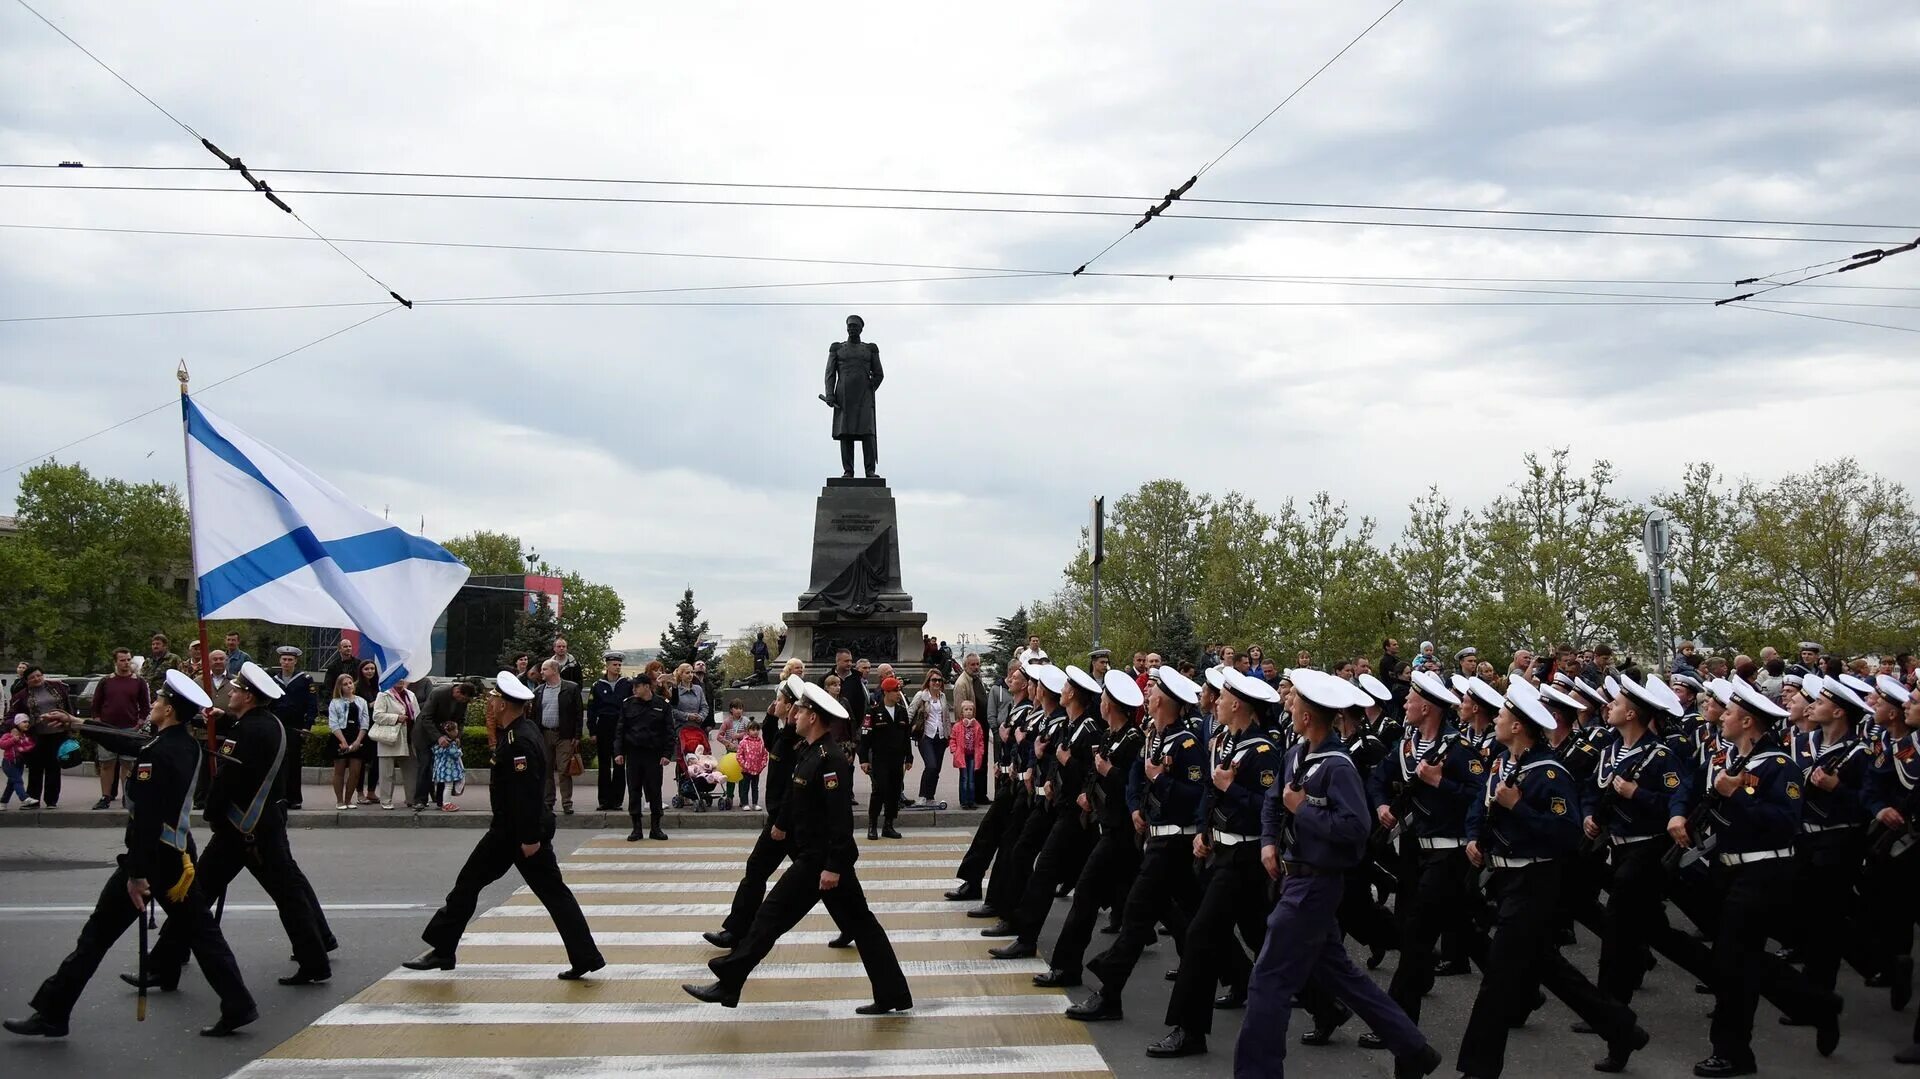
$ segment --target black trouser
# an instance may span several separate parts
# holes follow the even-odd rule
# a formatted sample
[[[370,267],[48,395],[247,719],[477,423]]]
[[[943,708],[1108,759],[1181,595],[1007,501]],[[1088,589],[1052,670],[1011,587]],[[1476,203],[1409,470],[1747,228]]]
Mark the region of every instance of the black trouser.
[[[767,882],[788,854],[788,841],[772,839],[770,824],[762,828],[743,868],[743,879],[736,889],[730,912],[722,924],[722,930],[743,938],[751,927],[765,898]]]
[[[1019,939],[1028,944],[1037,944],[1038,937],[1055,900],[1058,886],[1063,882],[1076,880],[1095,836],[1081,820],[1081,810],[1069,801],[1051,813],[1051,822],[1015,910],[1009,918],[1019,931]]]
[[[1434,987],[1433,951],[1444,930],[1462,920],[1470,875],[1474,872],[1462,848],[1422,849],[1414,838],[1404,838],[1405,847],[1395,902],[1400,929],[1400,957],[1388,991],[1390,996],[1413,1021],[1419,1021],[1422,997]]]
[[[1229,847],[1213,846],[1208,858],[1209,874],[1191,921],[1181,955],[1180,972],[1166,1010],[1165,1023],[1193,1034],[1205,1035],[1211,1032],[1215,988],[1225,970],[1236,989],[1244,989],[1250,969],[1249,953],[1257,956],[1264,943],[1266,923],[1270,910],[1270,879],[1260,861],[1260,844],[1256,839]],[[1233,938],[1236,928],[1245,948]]]
[[[793,928],[818,903],[823,903],[842,933],[853,938],[878,1003],[905,1003],[911,998],[908,986],[887,934],[871,911],[853,866],[846,867],[833,890],[820,891],[821,862],[810,859],[796,860],[774,886],[755,915],[744,940],[731,951],[707,964],[723,986],[736,993],[757,965],[770,953],[780,937]]]
[[[433,753],[431,748],[423,750],[416,746],[412,749],[415,760],[415,775],[414,790],[410,792],[412,805],[424,806],[431,802],[440,802],[440,796],[435,793],[437,786],[433,778]]]
[[[441,908],[434,914],[421,937],[436,953],[451,956],[474,913],[480,892],[515,867],[534,894],[539,898],[563,939],[571,967],[591,967],[602,960],[581,907],[563,880],[550,836],[531,857],[524,854],[517,839],[491,827],[479,840],[456,879]]]
[[[1815,1021],[1829,1014],[1834,1006],[1830,994],[1822,991],[1805,975],[1764,947],[1773,929],[1793,914],[1793,864],[1786,858],[1730,866],[1717,866],[1714,871],[1715,894],[1719,897],[1717,926],[1713,933],[1715,1009],[1711,1025],[1713,1053],[1737,1064],[1754,1064],[1751,1039],[1757,1000],[1763,994],[1789,1017],[1801,1021]]]
[[[1912,955],[1914,912],[1905,898],[1914,894],[1916,858],[1911,855],[1895,858],[1870,855],[1862,867],[1860,885],[1863,928],[1858,947],[1861,952],[1878,958],[1883,967],[1878,973],[1891,972],[1893,960]]]
[[[1106,951],[1086,962],[1086,969],[1102,981],[1101,995],[1108,1003],[1119,1005],[1126,984],[1144,948],[1154,942],[1154,923],[1165,922],[1178,949],[1184,949],[1191,914],[1198,900],[1192,848],[1193,836],[1187,833],[1146,839],[1139,868],[1126,894],[1119,933]]]
[[[1864,910],[1853,895],[1865,854],[1864,831],[1860,827],[1803,835],[1797,845],[1796,862],[1799,883],[1794,908],[1811,916],[1801,937],[1793,942],[1808,980],[1821,990],[1831,993],[1835,986],[1840,962],[1851,946],[1863,942],[1868,931],[1860,916]],[[1864,950],[1852,953],[1861,957],[1871,953]]]
[[[286,729],[286,744],[281,763],[282,787],[287,809],[298,809],[303,807],[303,791],[301,777],[301,762],[302,752],[310,730],[290,727]]]
[[[1015,820],[1016,807],[1015,788],[1011,782],[1001,782],[997,787],[991,804],[981,820],[955,874],[960,881],[978,887],[995,858],[1007,828]]]
[[[249,872],[273,901],[299,967],[310,972],[330,969],[327,946],[333,937],[310,883],[294,860],[283,825],[257,828],[251,839],[228,827],[217,828],[196,861],[196,886],[212,899],[223,895],[242,869]],[[171,917],[161,929],[148,963],[162,982],[172,980],[188,958],[193,939],[194,922],[177,923]],[[268,815],[279,810],[268,808]]]
[[[923,769],[919,782],[919,795],[922,800],[933,800],[937,794],[937,786],[943,762],[947,756],[948,739],[922,736],[917,739],[919,753],[922,761]]]
[[[1665,922],[1663,899],[1666,881],[1663,858],[1672,845],[1664,836],[1611,846],[1612,869],[1605,910],[1605,933],[1600,936],[1600,951],[1596,982],[1601,991],[1627,1005],[1642,982],[1655,937]]]
[[[651,810],[650,818],[652,826],[658,826],[662,816],[662,793],[663,769],[660,752],[652,750],[626,752],[625,778],[628,790],[627,805],[635,830],[642,827],[643,800]]]
[[[1024,894],[1027,880],[1051,825],[1051,816],[1040,795],[1027,796],[1027,810],[1018,828],[1010,828],[1004,837],[989,880],[985,903],[1005,915],[1010,915]]]
[[[1399,948],[1400,935],[1393,915],[1380,903],[1375,901],[1371,891],[1374,869],[1366,860],[1344,874],[1343,888],[1337,908],[1336,921],[1342,932],[1371,951],[1382,952]]]
[[[62,774],[59,759],[59,751],[65,736],[53,734],[49,735],[37,735],[34,747],[25,757],[27,768],[26,797],[38,799],[50,807],[57,804],[61,795]]]
[[[858,438],[863,448],[863,461],[865,474],[870,477],[874,475],[877,462],[877,436],[871,435]],[[842,437],[839,441],[843,472],[850,477],[853,471],[853,450],[854,438]]]
[[[597,752],[598,808],[602,810],[617,810],[622,807],[628,788],[625,765],[614,763],[614,757],[625,755],[618,747],[618,721],[601,721],[593,733]]]
[[[982,753],[978,764],[973,766],[974,779],[972,787],[974,795],[974,804],[978,805],[988,799],[989,790],[987,773],[990,766],[991,754],[991,747]],[[984,727],[982,737],[990,738],[991,734]]]
[[[1563,957],[1556,946],[1564,866],[1557,859],[1494,872],[1486,888],[1487,897],[1496,904],[1494,928],[1482,962],[1483,976],[1456,1060],[1460,1071],[1485,1079],[1496,1079],[1502,1072],[1510,1025],[1517,1008],[1527,1008],[1531,1001],[1515,1002],[1514,996],[1538,986],[1554,994],[1612,1046],[1626,1042],[1634,1028],[1635,1016],[1625,1005],[1603,994]]]
[[[1080,974],[1084,955],[1102,907],[1121,908],[1125,903],[1129,885],[1139,871],[1142,855],[1135,845],[1132,827],[1130,821],[1123,827],[1102,826],[1101,834],[1087,858],[1076,884],[1072,903],[1055,943],[1049,962],[1049,966],[1075,976]]]
[[[878,828],[883,818],[886,825],[891,828],[897,816],[904,789],[904,760],[899,758],[873,761],[871,767],[872,790],[868,806],[870,831]]]
[[[65,1023],[70,1017],[73,1006],[105,955],[140,915],[128,897],[126,869],[117,868],[103,887],[93,911],[82,928],[73,951],[66,956],[55,973],[42,984],[30,1002],[34,1010],[47,1019]],[[210,915],[207,896],[195,882],[184,901],[175,904],[163,895],[178,879],[167,880],[149,879],[150,901],[157,901],[167,915],[164,932],[170,932],[185,943],[221,1000],[221,1015],[237,1019],[254,1012],[255,1004],[244,983],[238,965],[218,926]]]

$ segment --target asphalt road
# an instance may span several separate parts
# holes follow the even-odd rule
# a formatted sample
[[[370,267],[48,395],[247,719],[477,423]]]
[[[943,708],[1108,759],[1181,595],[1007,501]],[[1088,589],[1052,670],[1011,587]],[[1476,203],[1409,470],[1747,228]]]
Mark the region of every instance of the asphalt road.
[[[74,1016],[74,1034],[61,1042],[7,1039],[0,1053],[7,1074],[42,1079],[95,1079],[140,1065],[155,1076],[222,1077],[273,1048],[419,951],[418,933],[466,855],[473,832],[435,830],[319,831],[297,833],[294,849],[324,900],[343,947],[335,958],[335,978],[329,985],[294,989],[275,986],[273,978],[291,971],[286,942],[263,893],[244,875],[229,896],[228,936],[261,1007],[263,1018],[240,1036],[222,1041],[198,1038],[193,1031],[216,1015],[217,1003],[198,975],[189,975],[179,993],[153,995],[147,1023],[134,1023],[134,993],[114,976],[135,967],[135,936],[130,930],[83,996]],[[0,835],[0,1015],[24,1016],[34,988],[65,954],[109,871],[119,836],[110,830],[20,830]],[[1755,1029],[1764,1074],[1776,1076],[1920,1074],[1891,1063],[1891,1054],[1907,1044],[1913,1015],[1890,1011],[1884,992],[1868,991],[1849,969],[1840,978],[1847,1005],[1841,1050],[1830,1060],[1816,1056],[1810,1030],[1782,1028],[1763,1002]],[[1093,1027],[1096,1042],[1115,1074],[1188,1077],[1228,1075],[1239,1013],[1219,1014],[1210,1055],[1178,1061],[1150,1061],[1141,1050],[1160,1034],[1168,985],[1158,975],[1174,962],[1173,948],[1164,942],[1147,952],[1130,990],[1127,1020]],[[1707,1052],[1705,1015],[1710,999],[1693,994],[1691,979],[1662,963],[1634,1003],[1654,1043],[1635,1057],[1630,1075],[1682,1077]],[[1511,1038],[1506,1075],[1583,1075],[1605,1050],[1596,1038],[1568,1033],[1571,1014],[1554,1000]],[[1289,1050],[1297,1072],[1334,1077],[1390,1076],[1390,1058],[1356,1048],[1357,1021],[1330,1048]],[[1424,1026],[1448,1059],[1439,1074],[1447,1076],[1478,978],[1443,979],[1427,1002]],[[521,882],[511,874],[482,896],[482,911],[505,898]],[[1596,957],[1592,939],[1584,932],[1569,956],[1590,972]],[[566,832],[555,839],[562,852],[581,845],[592,833]],[[1306,1017],[1295,1012],[1294,1039]],[[1095,935],[1095,950],[1111,938]],[[1375,976],[1390,974],[1391,958]]]

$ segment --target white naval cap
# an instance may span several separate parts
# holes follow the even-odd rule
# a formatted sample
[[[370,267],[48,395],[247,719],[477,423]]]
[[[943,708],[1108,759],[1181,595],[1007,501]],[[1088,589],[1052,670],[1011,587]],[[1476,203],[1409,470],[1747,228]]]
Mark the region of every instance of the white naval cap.
[[[1627,678],[1620,683],[1621,691],[1659,712],[1675,717],[1684,715],[1684,709],[1671,687],[1650,674],[1643,684]]]
[[[1724,678],[1713,678],[1705,683],[1704,689],[1724,706],[1731,703],[1734,691],[1730,682]]]
[[[1840,682],[1863,698],[1875,691],[1873,685],[1866,680],[1851,673],[1843,673],[1838,676]]]
[[[1106,693],[1114,698],[1117,703],[1127,708],[1139,708],[1144,702],[1144,695],[1139,686],[1130,673],[1117,668],[1109,668],[1103,679]]]
[[[212,701],[203,688],[178,669],[171,669],[166,672],[165,691],[198,709],[211,708]]]
[[[1889,675],[1882,674],[1875,677],[1875,690],[1883,697],[1895,704],[1902,705],[1907,704],[1911,697],[1910,691],[1896,679]]]
[[[496,674],[496,689],[504,698],[523,703],[533,700],[534,692],[524,684],[517,675],[510,671],[502,670]]]
[[[1355,693],[1356,687],[1340,678],[1322,671],[1306,668],[1292,671],[1292,683],[1295,691],[1319,707],[1337,711],[1353,706],[1356,702]]]
[[[1743,678],[1736,674],[1729,679],[1732,695],[1737,698],[1741,706],[1757,717],[1779,719],[1788,718],[1788,711],[1766,697]]]
[[[249,689],[268,700],[277,700],[283,696],[284,692],[275,679],[255,663],[250,660],[242,665],[238,677],[246,684]]]
[[[1521,678],[1513,678],[1509,682],[1505,700],[1515,714],[1546,731],[1556,730],[1559,725],[1553,714],[1542,702],[1540,691],[1529,682]]]
[[[1208,684],[1217,692],[1224,692],[1224,672],[1229,669],[1225,665],[1216,664],[1205,669],[1203,676]]]
[[[1087,672],[1076,665],[1070,664],[1064,669],[1068,680],[1087,692],[1097,697],[1102,691],[1101,684]]]
[[[1367,702],[1366,706],[1371,706],[1377,703],[1391,701],[1391,693],[1386,685],[1371,673],[1367,672],[1359,675],[1356,680],[1359,687],[1372,697],[1372,701]]]
[[[1463,675],[1459,673],[1449,675],[1449,682],[1456,695],[1464,697],[1470,692],[1469,683],[1472,676]]]
[[[1463,697],[1469,694],[1496,712],[1503,706],[1504,699],[1499,691],[1483,679],[1475,676],[1466,680],[1467,690]]]
[[[1798,686],[1802,694],[1810,704],[1821,696],[1825,678],[1818,674],[1810,672],[1803,676]]]
[[[1194,681],[1172,667],[1163,665],[1154,670],[1152,677],[1166,692],[1187,705],[1197,705],[1200,698],[1200,688]]]
[[[1069,680],[1067,673],[1051,663],[1042,661],[1028,666],[1028,675],[1037,680],[1051,693],[1057,696],[1064,692]]]
[[[1868,714],[1871,710],[1864,700],[1849,681],[1861,681],[1855,677],[1844,674],[1836,678],[1824,678],[1821,685],[1821,694],[1852,711],[1856,716]]]
[[[1622,680],[1617,678],[1613,674],[1608,674],[1602,684],[1602,688],[1609,700],[1619,697],[1622,692]]]
[[[1608,703],[1608,699],[1602,689],[1596,687],[1584,679],[1575,679],[1574,688],[1581,694],[1590,700],[1595,706],[1603,707]]]
[[[1263,680],[1250,677],[1228,668],[1222,676],[1224,688],[1248,703],[1258,705],[1271,705],[1279,702],[1280,698],[1276,689]],[[1292,672],[1296,681],[1303,674],[1303,669]],[[1342,704],[1335,707],[1346,707]]]
[[[1540,696],[1544,702],[1558,705],[1570,709],[1576,713],[1585,712],[1587,704],[1556,685],[1549,685],[1541,688]]]
[[[1411,683],[1414,689],[1424,697],[1436,704],[1447,706],[1457,706],[1460,702],[1460,698],[1442,682],[1440,678],[1431,671],[1422,670],[1414,672],[1411,677]]]

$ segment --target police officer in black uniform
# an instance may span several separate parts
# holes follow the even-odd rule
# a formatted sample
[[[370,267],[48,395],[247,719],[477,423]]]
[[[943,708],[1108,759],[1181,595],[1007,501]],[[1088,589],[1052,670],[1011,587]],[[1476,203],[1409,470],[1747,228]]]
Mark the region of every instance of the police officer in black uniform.
[[[156,736],[149,741],[138,734],[114,735],[93,727],[88,732],[116,751],[138,757],[127,790],[131,813],[118,866],[104,887],[74,949],[32,998],[33,1016],[3,1021],[6,1030],[24,1036],[65,1037],[72,1008],[103,957],[131,924],[147,915],[147,903],[156,902],[168,913],[167,927],[189,948],[222,1001],[220,1020],[200,1032],[207,1036],[224,1036],[258,1019],[258,1013],[231,952],[209,910],[208,898],[195,881],[189,829],[192,793],[203,757],[186,726],[187,717],[212,704],[204,692],[179,670],[169,670],[149,715]]]
[[[608,651],[603,656],[604,672],[589,689],[588,714],[589,732],[597,748],[598,810],[604,812],[617,812],[622,806],[627,787],[621,745],[621,713],[625,702],[633,696],[630,680],[622,676],[623,653]]]
[[[291,943],[297,971],[279,982],[286,986],[325,983],[331,976],[329,953],[333,940],[310,883],[295,861],[289,844],[282,786],[285,758],[300,750],[269,706],[282,692],[279,682],[249,661],[229,685],[230,714],[214,709],[218,765],[204,805],[212,836],[197,862],[199,885],[211,896],[220,896],[243,867],[249,871],[274,902]],[[149,963],[149,986],[174,987],[190,950],[189,921],[176,930],[171,918],[160,932]]]
[[[1011,699],[1006,719],[993,730],[991,744],[995,780],[992,799],[955,873],[961,885],[946,892],[945,899],[958,902],[975,901],[982,899],[981,883],[1000,849],[1008,828],[1024,821],[1025,802],[1013,777],[1013,765],[1018,752],[1014,732],[1023,730],[1032,707],[1029,698],[1030,682],[1024,670],[1016,665],[1007,674],[1005,683]]]
[[[1066,1010],[1067,1017],[1087,1022],[1122,1019],[1124,989],[1144,948],[1154,942],[1154,923],[1166,922],[1177,947],[1184,947],[1191,912],[1197,902],[1193,852],[1208,757],[1200,736],[1183,724],[1185,708],[1196,705],[1201,697],[1199,686],[1171,667],[1163,666],[1154,671],[1147,696],[1149,727],[1126,792],[1134,832],[1144,836],[1141,865],[1127,892],[1118,935],[1107,951],[1085,962],[1086,970],[1101,981],[1101,990]]]
[[[1052,765],[1046,792],[1047,830],[1016,908],[1006,922],[1013,927],[1015,940],[988,953],[998,959],[1021,959],[1036,956],[1038,937],[1061,884],[1076,881],[1094,838],[1089,811],[1080,803],[1090,777],[1094,776],[1094,746],[1100,741],[1105,725],[1101,721],[1102,686],[1089,674],[1073,664],[1066,668],[1069,684],[1062,702],[1067,717],[1049,743]],[[996,926],[985,935],[1001,935]]]
[[[902,698],[900,680],[890,675],[880,681],[881,696],[871,702],[862,723],[858,752],[861,770],[871,777],[872,789],[868,810],[869,821],[868,838],[902,838],[895,825],[904,786],[904,774],[912,765],[912,735],[908,709]]]
[[[1171,1032],[1147,1048],[1149,1057],[1179,1057],[1206,1052],[1215,1003],[1214,988],[1226,954],[1241,949],[1233,937],[1236,928],[1248,951],[1257,955],[1265,940],[1269,879],[1260,861],[1261,809],[1266,793],[1278,779],[1281,755],[1264,732],[1263,715],[1279,702],[1278,692],[1266,683],[1226,669],[1216,725],[1226,728],[1213,758],[1211,781],[1205,789],[1201,813],[1205,831],[1193,838],[1194,857],[1206,860],[1209,872],[1182,949],[1180,970],[1165,1015]],[[1247,965],[1243,956],[1228,996],[1244,1001]]]
[[[1545,742],[1556,721],[1531,683],[1516,677],[1511,681],[1494,730],[1506,753],[1488,773],[1485,794],[1469,824],[1468,856],[1475,866],[1493,871],[1485,892],[1495,907],[1495,924],[1482,961],[1483,977],[1457,1056],[1460,1072],[1475,1079],[1496,1079],[1502,1072],[1509,1029],[1515,1016],[1514,995],[1540,985],[1556,995],[1608,1042],[1608,1056],[1594,1065],[1596,1071],[1618,1072],[1649,1038],[1626,1006],[1602,994],[1558,952],[1553,934],[1566,861],[1579,849],[1581,821],[1579,796],[1571,775]]]
[[[474,912],[480,892],[514,867],[547,910],[563,940],[571,966],[557,977],[574,981],[606,965],[578,902],[564,881],[551,843],[556,829],[554,814],[545,799],[545,777],[550,766],[540,726],[527,712],[534,695],[514,674],[501,670],[486,703],[490,725],[500,732],[490,778],[491,822],[461,870],[451,891],[421,936],[430,950],[402,965],[413,970],[454,970],[457,944]]]
[[[655,686],[650,675],[643,672],[629,682],[630,696],[621,706],[616,763],[624,767],[628,786],[628,806],[633,827],[626,841],[637,842],[642,839],[643,801],[650,811],[650,826],[645,835],[652,840],[664,841],[670,838],[661,827],[663,770],[675,752],[670,706]]]
[[[1141,859],[1131,812],[1127,805],[1126,786],[1147,735],[1132,720],[1146,698],[1129,672],[1107,669],[1100,709],[1106,727],[1094,748],[1093,769],[1075,801],[1096,823],[1100,834],[1082,869],[1073,894],[1073,900],[1049,959],[1049,970],[1032,978],[1036,986],[1052,988],[1080,985],[1083,958],[1101,908],[1122,909],[1129,888],[1138,871]]]
[[[824,903],[844,932],[853,936],[874,991],[875,1001],[855,1009],[858,1014],[872,1015],[911,1009],[911,993],[884,928],[872,913],[854,870],[859,852],[852,832],[852,760],[828,735],[829,720],[847,720],[847,710],[822,688],[794,677],[787,685],[796,699],[790,710],[801,743],[787,796],[770,831],[775,840],[791,843],[793,864],[767,895],[744,938],[731,952],[708,962],[717,980],[706,986],[682,985],[696,1000],[736,1007],[744,982],[785,933],[793,928],[816,903]]]

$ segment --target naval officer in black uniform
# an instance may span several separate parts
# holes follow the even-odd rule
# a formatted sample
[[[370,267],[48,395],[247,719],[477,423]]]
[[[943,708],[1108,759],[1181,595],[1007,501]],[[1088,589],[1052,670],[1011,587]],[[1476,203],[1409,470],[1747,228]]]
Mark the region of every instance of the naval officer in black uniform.
[[[904,774],[912,768],[912,726],[908,709],[902,698],[900,680],[890,675],[881,680],[882,697],[871,702],[864,718],[857,749],[861,769],[872,778],[872,792],[870,798],[868,840],[903,838],[894,826],[904,789]]]
[[[150,742],[138,735],[114,737],[94,729],[93,737],[114,742],[109,748],[138,757],[127,790],[132,812],[125,833],[125,847],[72,951],[33,997],[31,1018],[4,1020],[5,1030],[24,1036],[62,1037],[67,1034],[71,1010],[103,956],[135,920],[145,916],[148,902],[158,902],[168,915],[167,927],[193,953],[222,1002],[220,1020],[200,1032],[207,1036],[223,1036],[259,1018],[233,956],[209,910],[208,898],[195,882],[189,831],[192,791],[203,758],[185,725],[186,718],[212,703],[205,693],[179,670],[169,670],[149,715],[156,735]]]
[[[787,795],[770,833],[775,842],[791,840],[792,864],[764,900],[744,938],[730,953],[708,962],[717,980],[705,986],[682,985],[687,994],[705,1002],[737,1007],[743,983],[784,934],[793,928],[817,903],[824,903],[843,933],[854,939],[874,991],[875,1001],[855,1009],[858,1014],[875,1015],[912,1008],[911,995],[887,934],[871,911],[853,868],[859,853],[853,836],[851,759],[828,735],[829,722],[849,718],[846,709],[820,686],[794,677],[786,684],[795,701],[790,708],[794,729],[802,740]]]
[[[552,846],[556,820],[545,796],[545,778],[549,764],[540,727],[527,713],[534,693],[510,672],[501,671],[487,700],[488,724],[500,733],[490,780],[491,821],[457,878],[442,907],[434,914],[422,936],[430,950],[402,965],[413,970],[454,970],[457,943],[474,913],[480,892],[515,866],[551,916],[565,944],[570,966],[557,977],[574,981],[606,965],[577,900],[563,880]]]

